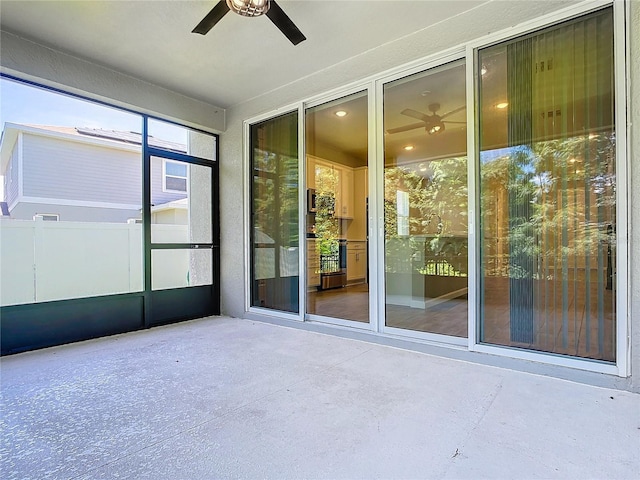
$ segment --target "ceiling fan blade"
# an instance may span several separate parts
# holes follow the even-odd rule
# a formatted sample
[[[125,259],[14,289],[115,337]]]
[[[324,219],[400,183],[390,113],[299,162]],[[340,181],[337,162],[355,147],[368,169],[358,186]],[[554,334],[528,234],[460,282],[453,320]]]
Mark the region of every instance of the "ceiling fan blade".
[[[403,115],[407,116],[421,120],[426,123],[431,121],[431,120],[430,116],[418,111],[411,109],[406,109],[401,112],[399,112]]]
[[[467,122],[463,121],[452,121],[444,120],[443,123],[454,124],[467,124]]]
[[[293,45],[296,45],[307,39],[306,38],[297,27],[274,0],[271,0],[269,9],[266,14],[266,15],[283,34],[290,40]]]
[[[440,116],[441,119],[445,119],[444,118],[454,114],[465,109],[466,109],[466,105],[462,105],[464,106],[459,107],[444,114]]]
[[[407,131],[419,128],[425,128],[425,123],[423,122],[418,122],[420,123],[416,123],[390,129],[386,130],[388,134],[393,134]]]
[[[229,8],[224,0],[220,0],[213,8],[201,21],[192,31],[192,33],[197,33],[203,35],[207,34],[224,16],[225,14],[229,12]]]

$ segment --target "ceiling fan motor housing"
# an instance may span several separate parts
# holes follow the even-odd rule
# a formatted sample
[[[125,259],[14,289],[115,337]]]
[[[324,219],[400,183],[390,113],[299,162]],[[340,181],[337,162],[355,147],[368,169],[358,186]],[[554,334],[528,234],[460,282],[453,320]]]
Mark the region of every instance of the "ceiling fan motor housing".
[[[269,10],[270,4],[269,0],[226,0],[227,5],[233,12],[243,16],[252,17],[263,15]]]

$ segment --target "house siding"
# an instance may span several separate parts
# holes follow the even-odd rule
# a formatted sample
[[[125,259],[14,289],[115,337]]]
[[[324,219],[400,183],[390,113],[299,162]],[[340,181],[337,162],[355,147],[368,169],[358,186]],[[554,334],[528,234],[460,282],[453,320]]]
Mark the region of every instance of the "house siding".
[[[139,209],[102,208],[95,207],[77,206],[24,202],[19,202],[11,212],[11,217],[15,219],[30,220],[37,214],[55,214],[59,215],[59,221],[89,222],[125,223],[130,219],[141,219],[141,213]]]
[[[169,202],[185,198],[186,194],[166,192],[163,191],[163,159],[155,157],[152,157],[151,166],[151,190],[152,204],[156,206]]]
[[[78,201],[112,203],[142,206],[142,153],[131,152],[36,135],[23,134],[23,194],[29,197],[51,198]]]

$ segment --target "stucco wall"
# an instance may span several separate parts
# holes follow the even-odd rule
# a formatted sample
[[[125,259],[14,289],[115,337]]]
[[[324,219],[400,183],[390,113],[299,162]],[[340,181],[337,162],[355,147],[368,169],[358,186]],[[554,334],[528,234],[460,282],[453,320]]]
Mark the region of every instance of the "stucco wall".
[[[222,313],[241,317],[244,313],[244,298],[237,293],[244,290],[246,282],[243,266],[237,261],[244,256],[243,211],[237,207],[244,203],[244,192],[238,188],[247,173],[243,166],[242,125],[244,120],[273,111],[301,100],[351,83],[418,59],[439,53],[464,43],[550,13],[573,2],[491,2],[473,11],[365,53],[280,89],[227,110],[227,129],[221,137],[221,196],[227,206],[232,204],[235,208],[222,208],[221,228],[222,234]],[[632,370],[640,373],[640,253],[634,254],[631,247],[630,274],[630,316],[634,324]],[[631,56],[631,104],[635,121],[640,122],[640,89],[636,83],[640,78],[640,58]],[[640,185],[640,139],[637,133],[631,141],[630,185]],[[640,51],[639,24],[640,2],[631,2],[631,51]],[[640,374],[634,379],[621,380],[617,385],[640,391]],[[631,188],[631,205],[637,205],[640,200],[640,190]],[[631,226],[640,224],[640,208],[631,213]],[[631,245],[639,245],[638,234],[631,228]]]

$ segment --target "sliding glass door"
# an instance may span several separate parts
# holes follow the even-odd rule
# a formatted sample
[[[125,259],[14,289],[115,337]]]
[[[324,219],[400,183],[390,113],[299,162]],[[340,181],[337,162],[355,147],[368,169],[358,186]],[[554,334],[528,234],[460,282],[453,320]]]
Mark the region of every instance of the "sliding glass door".
[[[467,299],[468,277],[467,177],[465,64],[462,60],[384,84],[384,237],[386,326],[402,329],[466,338],[468,329],[468,303]]]
[[[250,260],[250,306],[258,307],[294,313],[299,312],[299,251],[300,247],[298,213],[298,112],[294,112],[251,125],[250,130],[251,203]]]
[[[529,358],[532,351],[615,363],[619,331],[616,319],[617,269],[617,222],[616,133],[614,101],[613,9],[607,8],[500,43],[494,42],[444,57],[441,63],[388,75],[352,94],[301,104],[297,111],[251,124],[251,306],[293,313],[294,318],[368,328],[376,332],[464,346],[498,354],[497,346],[511,348],[509,355]],[[302,124],[304,128],[304,158],[298,158]]]
[[[481,299],[479,333],[480,342],[610,361],[616,360],[616,198],[613,41],[613,18],[611,8],[518,39],[479,50],[479,63],[481,67],[479,117],[481,242]]]
[[[368,100],[367,92],[359,92],[342,98],[307,109],[305,113],[307,190],[306,221],[306,241],[307,281],[306,287],[307,313],[315,316],[369,324],[369,278],[368,263],[369,253],[368,230]]]

